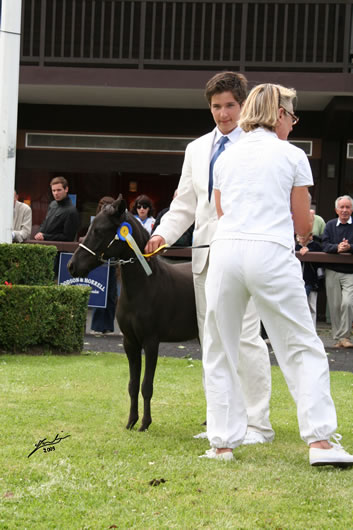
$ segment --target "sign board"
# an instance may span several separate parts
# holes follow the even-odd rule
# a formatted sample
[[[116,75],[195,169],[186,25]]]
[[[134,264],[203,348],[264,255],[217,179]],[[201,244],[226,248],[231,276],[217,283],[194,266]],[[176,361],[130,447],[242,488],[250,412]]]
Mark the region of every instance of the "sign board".
[[[88,307],[96,307],[105,308],[107,303],[107,289],[109,277],[109,264],[102,265],[92,270],[86,278],[73,278],[70,274],[67,268],[68,263],[73,254],[69,253],[61,252],[60,255],[58,279],[58,285],[74,285],[89,286],[92,288],[88,304]]]
[[[77,194],[68,194],[68,196],[70,199],[74,207],[75,206],[76,208],[77,204]]]

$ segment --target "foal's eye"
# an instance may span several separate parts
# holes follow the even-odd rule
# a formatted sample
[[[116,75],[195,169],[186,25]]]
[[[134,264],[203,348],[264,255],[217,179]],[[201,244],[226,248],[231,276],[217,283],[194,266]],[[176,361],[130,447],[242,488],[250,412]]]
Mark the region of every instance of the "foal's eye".
[[[99,228],[98,228],[92,224],[89,228],[89,232],[90,236],[92,236],[96,238],[101,238],[102,234],[103,236],[103,231]]]
[[[99,228],[95,228],[93,232],[93,233],[97,238],[102,239],[103,239],[104,235],[106,238],[106,232]]]

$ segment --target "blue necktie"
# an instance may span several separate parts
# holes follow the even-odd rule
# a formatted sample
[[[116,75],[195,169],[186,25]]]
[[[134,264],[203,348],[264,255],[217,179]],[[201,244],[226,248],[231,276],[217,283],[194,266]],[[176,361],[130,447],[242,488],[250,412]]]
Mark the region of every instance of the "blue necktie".
[[[209,184],[208,188],[209,192],[209,200],[210,202],[213,186],[213,171],[214,165],[217,159],[220,155],[225,149],[225,145],[229,140],[230,139],[226,136],[222,136],[219,142],[219,144],[218,148],[215,152],[210,162],[209,177]]]

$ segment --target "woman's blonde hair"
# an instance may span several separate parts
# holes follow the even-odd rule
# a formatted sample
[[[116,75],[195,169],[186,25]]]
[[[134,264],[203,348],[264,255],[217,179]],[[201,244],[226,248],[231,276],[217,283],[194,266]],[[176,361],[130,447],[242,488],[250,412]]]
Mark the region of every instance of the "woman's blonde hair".
[[[259,127],[263,127],[275,132],[279,116],[279,110],[281,107],[289,111],[289,107],[294,101],[296,97],[296,90],[291,88],[286,88],[280,85],[270,84],[261,84],[252,89],[242,108],[238,124],[246,133]]]

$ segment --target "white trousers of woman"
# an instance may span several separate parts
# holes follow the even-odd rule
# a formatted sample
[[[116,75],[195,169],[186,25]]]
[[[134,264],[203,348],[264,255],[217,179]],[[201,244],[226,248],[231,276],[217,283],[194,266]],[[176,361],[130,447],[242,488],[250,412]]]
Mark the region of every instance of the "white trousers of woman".
[[[270,417],[271,379],[271,369],[268,348],[260,334],[260,320],[254,302],[250,299],[245,312],[242,324],[242,329],[240,337],[238,372],[244,397],[248,420],[248,430],[261,433],[267,441],[273,441],[275,434],[271,426]],[[194,274],[194,281],[197,315],[201,346],[203,351],[203,335],[206,311],[206,301],[205,286],[208,266],[201,274]]]
[[[231,240],[218,240],[211,244],[210,263],[206,284],[207,309],[204,333],[204,349],[203,362],[206,384],[207,414],[207,433],[211,446],[234,448],[241,444],[246,432],[248,420],[238,369],[239,345],[243,316],[250,297],[252,296],[260,317],[263,322],[291,394],[297,406],[297,414],[301,438],[308,444],[316,441],[329,439],[337,427],[336,413],[330,392],[330,378],[327,358],[322,342],[317,336],[309,310],[300,263],[293,251],[279,244],[265,241]]]

